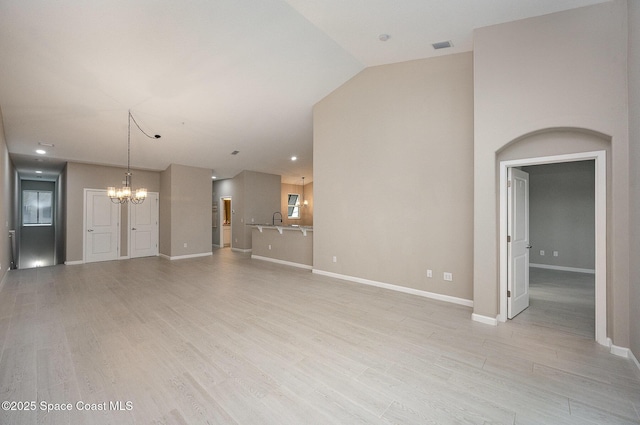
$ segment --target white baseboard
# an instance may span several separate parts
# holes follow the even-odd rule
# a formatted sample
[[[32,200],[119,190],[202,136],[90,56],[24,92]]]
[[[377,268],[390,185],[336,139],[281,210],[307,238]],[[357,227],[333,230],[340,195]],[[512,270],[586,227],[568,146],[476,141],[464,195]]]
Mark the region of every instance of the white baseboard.
[[[473,301],[456,297],[410,288],[387,283],[370,280],[356,277],[329,272],[316,269],[312,269],[313,273],[330,277],[378,287],[419,296],[469,307],[473,307]]]
[[[640,363],[633,353],[629,348],[617,346],[613,344],[611,339],[607,337],[607,344],[610,349],[610,353],[617,356],[629,359],[631,359],[638,369],[640,370]]]
[[[126,255],[128,256],[121,256],[117,259],[120,260],[125,260],[130,259],[130,256]]]
[[[245,249],[235,248],[231,248],[232,251],[244,253],[251,253],[252,251],[252,249]]]
[[[269,262],[291,266],[304,269],[311,270],[312,270],[313,266],[300,263],[291,262],[283,260],[276,259],[268,257],[261,256],[255,255],[251,255],[251,258]]]
[[[595,269],[589,269],[569,267],[552,265],[539,264],[535,263],[530,263],[529,266],[534,268],[538,268],[554,270],[573,272],[592,274],[595,274]]]
[[[628,348],[617,346],[613,344],[610,345],[610,353],[620,357],[626,358],[630,358],[630,351]]]
[[[170,260],[177,260],[202,257],[208,256],[212,256],[214,252],[206,252],[204,253],[190,254],[186,255],[176,256],[170,256],[163,254],[159,254],[160,257]]]
[[[498,324],[498,317],[494,318],[487,316],[480,315],[473,312],[472,316],[472,320],[481,323],[488,325],[495,326],[499,325]]]
[[[215,248],[220,248],[222,247],[218,244],[212,244],[212,247]]]
[[[80,265],[85,263],[81,260],[75,260],[73,261],[65,261],[64,264],[67,265]]]
[[[640,371],[640,363],[631,350],[629,350],[629,356],[635,364]]]

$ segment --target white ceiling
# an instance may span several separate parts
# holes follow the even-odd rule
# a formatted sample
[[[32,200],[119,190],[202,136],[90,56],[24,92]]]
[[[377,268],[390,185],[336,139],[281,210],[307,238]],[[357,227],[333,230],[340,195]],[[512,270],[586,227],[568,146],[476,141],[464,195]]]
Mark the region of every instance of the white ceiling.
[[[132,127],[132,168],[164,170],[171,162],[207,168],[220,178],[230,178],[244,169],[283,175],[283,182],[312,182],[312,108],[314,104],[366,67],[472,50],[472,29],[602,2],[606,0],[184,0],[0,0],[0,100],[7,143],[14,162],[23,176],[48,166],[52,173],[66,160],[112,165],[127,166],[127,112],[129,108],[146,133],[163,135],[161,139],[149,140]],[[33,160],[40,143],[54,144],[40,162]],[[455,47],[435,52],[431,43],[451,40]],[[383,32],[392,36],[384,43],[377,38]],[[299,158],[295,163],[289,159],[293,154]]]

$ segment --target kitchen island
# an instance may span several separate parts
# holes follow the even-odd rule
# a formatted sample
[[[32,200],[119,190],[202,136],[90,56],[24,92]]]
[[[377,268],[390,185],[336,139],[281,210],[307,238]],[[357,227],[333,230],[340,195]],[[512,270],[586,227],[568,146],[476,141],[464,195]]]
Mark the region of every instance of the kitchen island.
[[[308,269],[312,269],[313,261],[313,228],[309,226],[292,226],[251,224],[252,230],[252,253],[251,258]]]

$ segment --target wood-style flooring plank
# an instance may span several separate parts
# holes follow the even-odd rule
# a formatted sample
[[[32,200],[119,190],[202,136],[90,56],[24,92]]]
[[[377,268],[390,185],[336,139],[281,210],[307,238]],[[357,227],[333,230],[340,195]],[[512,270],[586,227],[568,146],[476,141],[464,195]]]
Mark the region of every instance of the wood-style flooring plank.
[[[208,257],[176,261],[152,258],[16,271],[10,271],[0,292],[0,395],[6,401],[28,400],[75,404],[71,412],[0,412],[0,424],[204,424],[208,423],[323,424],[333,423],[400,424],[563,424],[640,423],[640,372],[632,361],[614,356],[594,341],[591,323],[593,282],[583,275],[533,271],[532,304],[520,317],[494,327],[470,321],[471,309],[380,288],[347,282],[289,267],[250,259],[248,255],[221,248]],[[131,410],[80,411],[74,407],[78,403],[130,403]]]

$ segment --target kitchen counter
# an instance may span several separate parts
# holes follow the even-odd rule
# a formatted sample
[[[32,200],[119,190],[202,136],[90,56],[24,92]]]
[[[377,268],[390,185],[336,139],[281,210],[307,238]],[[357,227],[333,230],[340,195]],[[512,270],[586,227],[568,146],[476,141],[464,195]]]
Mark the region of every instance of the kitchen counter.
[[[251,258],[283,264],[308,269],[312,269],[313,259],[313,226],[258,224],[248,224],[252,229],[252,254]]]

